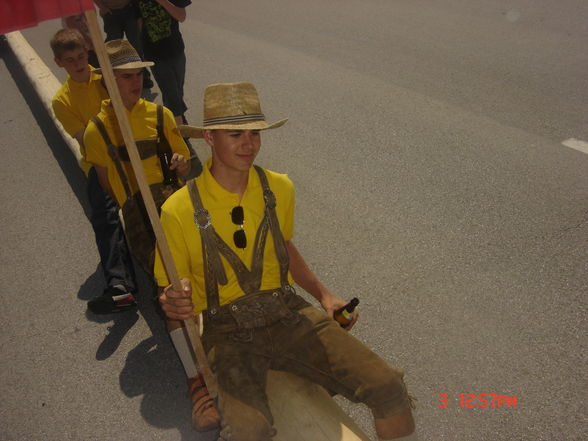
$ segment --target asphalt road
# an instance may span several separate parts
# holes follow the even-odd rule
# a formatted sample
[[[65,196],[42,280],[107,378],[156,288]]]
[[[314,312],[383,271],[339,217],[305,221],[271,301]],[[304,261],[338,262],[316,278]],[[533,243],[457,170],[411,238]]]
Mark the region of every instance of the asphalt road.
[[[420,440],[460,441],[513,440],[578,441],[588,438],[586,411],[586,311],[588,243],[588,155],[561,144],[571,138],[587,141],[588,3],[578,0],[524,0],[488,2],[479,0],[403,1],[376,0],[218,1],[194,2],[182,27],[188,54],[187,98],[190,122],[201,122],[202,90],[209,83],[248,80],[256,82],[267,119],[291,118],[283,128],[264,134],[260,165],[289,174],[297,186],[296,243],[326,285],[343,298],[360,297],[361,318],[353,333],[394,365],[404,368],[411,393],[418,398],[416,415]],[[144,289],[138,314],[99,318],[87,313],[84,302],[103,289],[92,232],[84,212],[83,177],[6,47],[2,44],[0,69],[1,123],[0,275],[3,287],[0,346],[0,439],[9,441],[70,440],[214,440],[214,434],[198,435],[189,428],[189,408],[182,371]],[[517,407],[460,407],[459,393],[517,396]],[[59,25],[55,20],[23,33],[51,67],[48,39]],[[366,408],[341,404],[373,436]]]

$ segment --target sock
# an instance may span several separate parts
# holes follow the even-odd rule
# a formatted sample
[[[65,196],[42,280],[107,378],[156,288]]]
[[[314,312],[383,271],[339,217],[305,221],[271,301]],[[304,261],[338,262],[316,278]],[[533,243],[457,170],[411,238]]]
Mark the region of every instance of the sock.
[[[179,357],[188,378],[192,378],[198,375],[198,371],[197,369],[195,355],[191,346],[190,345],[185,328],[179,328],[170,332],[169,335]]]

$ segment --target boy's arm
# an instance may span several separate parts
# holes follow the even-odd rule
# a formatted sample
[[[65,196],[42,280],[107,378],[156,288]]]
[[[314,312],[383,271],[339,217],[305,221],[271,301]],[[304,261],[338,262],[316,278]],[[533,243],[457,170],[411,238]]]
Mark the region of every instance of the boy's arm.
[[[170,169],[175,170],[180,177],[186,176],[190,171],[191,165],[189,161],[190,153],[184,139],[179,134],[176,129],[176,125],[174,117],[171,111],[164,107],[164,113],[163,134],[168,141],[172,152],[172,157],[170,163]]]
[[[84,150],[84,143],[83,138],[84,140],[84,135],[85,129],[80,129],[82,130],[77,131],[73,136],[78,142],[80,146],[81,151],[83,152]]]
[[[98,180],[103,189],[116,201],[117,200],[114,194],[110,183],[108,179],[108,163],[106,158],[108,158],[107,149],[103,139],[98,130],[94,122],[91,119],[83,133],[83,142],[86,147],[86,160],[93,165],[96,171]]]
[[[176,6],[168,0],[155,0],[175,19],[180,22],[185,21],[186,15],[185,8]]]
[[[52,107],[56,117],[60,122],[66,132],[75,139],[77,140],[80,147],[80,152],[83,158],[85,157],[84,136],[85,128],[84,124],[80,121],[79,116],[74,112],[72,108],[66,105],[58,99],[54,99],[52,102]]]
[[[331,318],[333,316],[333,312],[339,308],[346,305],[345,301],[335,296],[322,284],[318,278],[308,266],[299,252],[291,240],[286,241],[289,258],[289,269],[296,284],[302,288],[318,300],[323,308]],[[353,319],[350,325],[345,328],[350,329],[357,319],[357,315],[354,311]]]
[[[86,124],[82,121],[80,116],[74,110],[71,106],[67,105],[60,99],[54,98],[52,102],[52,108],[56,117],[59,121],[67,133],[74,138],[79,141],[78,134],[81,130],[83,136]],[[83,146],[83,142],[79,144]]]

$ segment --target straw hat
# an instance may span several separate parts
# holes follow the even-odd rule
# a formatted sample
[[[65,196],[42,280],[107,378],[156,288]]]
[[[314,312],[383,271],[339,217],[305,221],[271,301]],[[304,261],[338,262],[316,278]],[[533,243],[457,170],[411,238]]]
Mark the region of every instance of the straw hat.
[[[287,118],[272,124],[267,123],[262,112],[257,92],[254,85],[249,82],[239,82],[235,83],[214,84],[206,87],[204,99],[204,119],[202,128],[182,124],[178,128],[182,136],[186,137],[203,138],[202,130],[265,130],[279,127],[286,123]]]
[[[112,40],[105,43],[106,51],[111,63],[113,70],[124,69],[132,69],[148,67],[155,64],[152,62],[146,62],[142,61],[134,47],[130,43],[128,40],[120,39]],[[97,73],[100,73],[102,69],[99,68],[92,70]]]

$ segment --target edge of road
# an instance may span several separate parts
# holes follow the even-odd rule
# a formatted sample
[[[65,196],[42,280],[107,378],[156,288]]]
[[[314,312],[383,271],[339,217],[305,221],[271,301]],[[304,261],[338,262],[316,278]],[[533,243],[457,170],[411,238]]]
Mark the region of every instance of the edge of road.
[[[20,31],[16,31],[4,35],[14,55],[27,75],[30,82],[61,135],[79,163],[81,159],[80,148],[76,140],[67,133],[61,124],[56,118],[53,111],[51,103],[54,96],[61,86],[59,81],[24,37]]]

